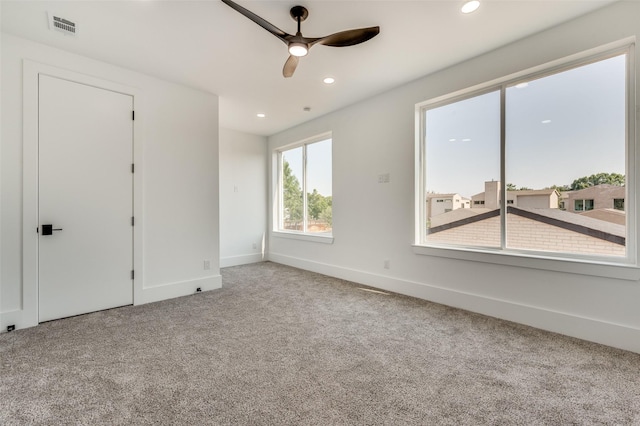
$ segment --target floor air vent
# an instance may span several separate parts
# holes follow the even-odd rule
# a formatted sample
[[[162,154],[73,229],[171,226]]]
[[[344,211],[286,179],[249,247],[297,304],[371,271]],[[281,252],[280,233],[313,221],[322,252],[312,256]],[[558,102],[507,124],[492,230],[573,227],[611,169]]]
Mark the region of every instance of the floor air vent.
[[[49,29],[61,32],[68,35],[77,35],[77,28],[76,23],[73,22],[50,13],[49,14]]]

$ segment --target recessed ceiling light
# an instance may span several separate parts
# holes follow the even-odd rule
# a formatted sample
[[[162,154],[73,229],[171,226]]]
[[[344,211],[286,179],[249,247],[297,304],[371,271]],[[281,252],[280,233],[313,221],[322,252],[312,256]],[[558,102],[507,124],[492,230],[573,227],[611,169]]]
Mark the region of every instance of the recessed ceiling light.
[[[473,0],[465,2],[461,8],[461,12],[466,14],[471,13],[475,11],[479,8],[480,4],[481,3],[477,0]]]
[[[461,140],[464,142],[468,142],[472,140],[470,138],[466,138]]]
[[[528,87],[528,83],[526,82],[522,82],[524,83],[520,83],[514,86],[517,88],[520,89]]]
[[[335,81],[336,80],[332,77],[328,77],[324,78],[323,82],[326,84],[333,84]]]
[[[542,124],[546,124],[551,123],[551,120],[549,119],[548,119],[541,121]]]
[[[450,140],[449,138],[449,142],[454,142],[457,140],[455,138],[451,138]]]
[[[257,117],[260,118],[265,118],[266,116],[266,114],[262,113],[257,113]]]

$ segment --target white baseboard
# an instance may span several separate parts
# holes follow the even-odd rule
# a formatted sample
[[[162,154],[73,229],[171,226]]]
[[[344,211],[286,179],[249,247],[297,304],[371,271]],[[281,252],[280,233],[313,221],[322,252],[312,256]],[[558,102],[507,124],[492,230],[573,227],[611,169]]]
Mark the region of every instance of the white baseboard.
[[[222,282],[221,275],[212,276],[193,280],[175,282],[153,287],[143,288],[142,293],[142,297],[140,301],[136,301],[135,305],[145,304],[188,295],[196,293],[197,288],[201,288],[202,292],[222,288]]]
[[[142,297],[133,304],[140,305],[188,295],[195,293],[197,288],[200,287],[202,292],[222,288],[222,279],[219,274],[214,276],[192,280],[170,283],[155,287],[143,288],[141,293]],[[38,322],[34,319],[30,320],[31,316],[25,315],[25,310],[17,310],[13,311],[5,312],[0,313],[0,333],[5,332],[8,325],[15,325],[16,330],[30,327],[37,326]]]
[[[241,265],[261,262],[265,260],[265,259],[262,253],[251,253],[253,254],[240,255],[236,256],[220,257],[220,266],[221,268]]]
[[[426,300],[518,323],[553,332],[622,349],[640,353],[640,329],[618,324],[522,304],[449,289],[428,284],[404,280],[352,269],[316,262],[275,253],[269,253],[268,260],[369,286]]]
[[[0,313],[0,333],[3,333],[7,331],[7,326],[14,325],[16,330],[18,329],[31,327],[38,324],[34,324],[30,321],[25,321],[22,309]]]

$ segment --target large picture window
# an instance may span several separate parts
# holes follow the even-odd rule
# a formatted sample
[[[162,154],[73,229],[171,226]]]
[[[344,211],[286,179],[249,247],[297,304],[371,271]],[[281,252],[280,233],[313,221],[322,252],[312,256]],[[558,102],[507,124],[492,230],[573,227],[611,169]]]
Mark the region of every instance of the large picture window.
[[[553,69],[512,80],[478,91],[423,104],[419,108],[421,129],[418,153],[420,157],[418,245],[488,249],[492,251],[533,252],[566,256],[624,259],[628,253],[627,215],[635,213],[623,207],[630,191],[627,175],[627,52],[618,52],[569,67]],[[451,209],[443,209],[436,204],[438,200],[452,201]]]
[[[320,235],[332,235],[332,141],[330,136],[316,137],[308,142],[278,152],[279,171],[278,175],[279,187],[278,230],[290,232]]]

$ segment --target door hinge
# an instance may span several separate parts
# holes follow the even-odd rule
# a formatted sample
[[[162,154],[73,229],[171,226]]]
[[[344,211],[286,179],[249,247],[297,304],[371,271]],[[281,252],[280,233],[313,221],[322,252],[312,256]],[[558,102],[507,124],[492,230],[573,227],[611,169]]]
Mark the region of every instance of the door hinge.
[[[135,120],[135,111],[132,111],[132,120]]]
[[[131,220],[131,226],[135,226],[135,219],[132,215]]]
[[[133,162],[131,165],[131,173],[135,173],[135,166]]]
[[[134,272],[134,270],[131,270],[131,279],[133,280],[135,275]]]

